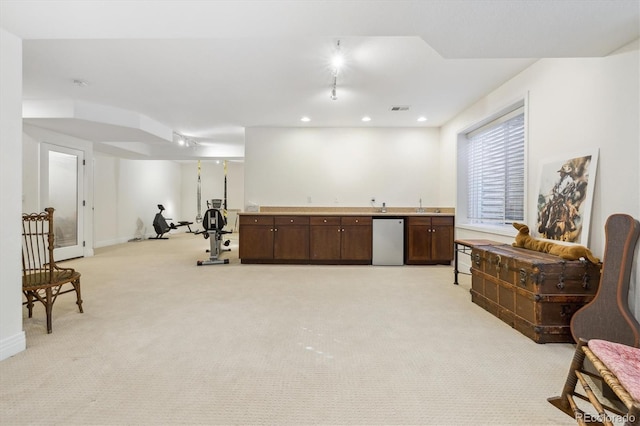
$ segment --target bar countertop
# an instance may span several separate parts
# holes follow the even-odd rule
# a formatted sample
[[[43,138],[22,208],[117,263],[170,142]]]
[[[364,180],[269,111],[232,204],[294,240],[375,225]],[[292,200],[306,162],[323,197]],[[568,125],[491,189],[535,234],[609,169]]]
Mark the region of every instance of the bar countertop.
[[[426,217],[435,216],[454,216],[454,208],[424,208],[420,212],[418,208],[391,207],[387,207],[385,212],[382,212],[380,208],[354,207],[346,207],[342,208],[336,207],[262,207],[257,211],[247,211],[239,213],[239,215],[291,215],[318,216],[373,216],[371,217],[401,216],[405,217],[412,216],[422,216]]]

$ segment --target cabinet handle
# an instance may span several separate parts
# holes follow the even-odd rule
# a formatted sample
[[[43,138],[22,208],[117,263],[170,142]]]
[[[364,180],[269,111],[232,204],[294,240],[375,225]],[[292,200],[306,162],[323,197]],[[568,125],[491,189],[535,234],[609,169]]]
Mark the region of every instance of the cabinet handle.
[[[343,232],[346,230],[342,229],[340,230]]]
[[[360,221],[356,219],[355,222],[358,223]]]
[[[257,223],[258,221],[258,219],[254,219],[254,222]]]
[[[322,221],[325,223],[328,221],[326,219]]]
[[[431,231],[435,233],[436,231],[436,229],[434,229]]]
[[[292,223],[295,221],[292,219],[289,221]]]
[[[276,228],[273,230],[276,232],[279,230]]]
[[[269,230],[272,232],[275,230],[272,228]]]

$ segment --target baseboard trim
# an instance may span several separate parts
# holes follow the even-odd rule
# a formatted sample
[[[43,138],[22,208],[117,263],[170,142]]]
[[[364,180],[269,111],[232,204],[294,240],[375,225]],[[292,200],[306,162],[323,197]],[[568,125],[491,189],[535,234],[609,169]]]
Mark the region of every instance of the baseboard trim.
[[[101,248],[119,244],[125,243],[130,240],[126,239],[128,238],[120,237],[122,238],[110,239],[111,240],[96,241],[94,245],[94,248]]]
[[[12,336],[2,340],[0,340],[0,361],[1,361],[17,354],[25,350],[26,348],[26,337],[24,331],[20,331],[20,332]]]

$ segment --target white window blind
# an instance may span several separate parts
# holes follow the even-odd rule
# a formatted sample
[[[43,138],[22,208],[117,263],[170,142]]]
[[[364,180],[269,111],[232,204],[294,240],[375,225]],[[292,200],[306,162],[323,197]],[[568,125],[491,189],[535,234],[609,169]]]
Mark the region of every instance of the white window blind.
[[[471,223],[503,224],[524,220],[524,113],[522,108],[515,111],[492,122],[468,134],[467,154],[468,164],[468,218]]]

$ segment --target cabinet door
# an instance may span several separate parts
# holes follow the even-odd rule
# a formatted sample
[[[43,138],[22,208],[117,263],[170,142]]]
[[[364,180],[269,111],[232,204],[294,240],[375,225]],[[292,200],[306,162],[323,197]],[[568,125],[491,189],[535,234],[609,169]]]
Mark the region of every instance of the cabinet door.
[[[408,235],[407,236],[407,263],[417,263],[429,261],[431,258],[431,228],[427,225],[414,225],[410,224],[407,228]]]
[[[341,244],[340,217],[330,216],[314,216],[310,218],[310,259],[321,261],[336,261],[340,259]]]
[[[372,258],[372,226],[343,226],[341,233],[342,234],[341,249],[341,256],[342,260],[354,260],[367,261],[371,262]]]
[[[309,260],[309,216],[291,215],[293,216],[276,216],[274,219],[274,259],[285,260]]]
[[[341,219],[341,259],[348,261],[358,261],[358,263],[370,263],[372,260],[372,216],[343,216]]]
[[[316,226],[312,225],[310,228],[310,258],[313,260],[339,260],[341,256],[341,234],[339,225],[329,226]]]
[[[453,260],[453,225],[433,225],[431,235],[432,240],[431,249],[431,256],[432,260],[450,262]]]
[[[309,259],[309,225],[278,225],[274,230],[274,240],[273,245],[274,259],[287,260],[300,260]]]
[[[274,235],[273,226],[251,225],[241,225],[239,235],[239,259],[255,259],[259,260],[268,259],[273,259]]]

